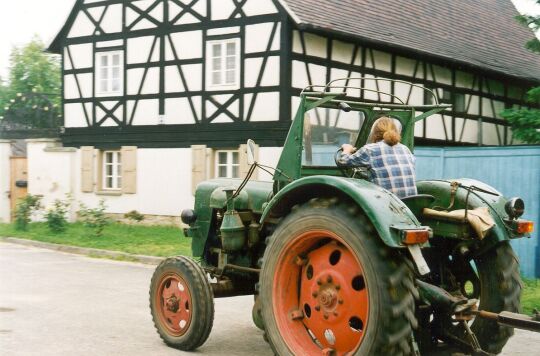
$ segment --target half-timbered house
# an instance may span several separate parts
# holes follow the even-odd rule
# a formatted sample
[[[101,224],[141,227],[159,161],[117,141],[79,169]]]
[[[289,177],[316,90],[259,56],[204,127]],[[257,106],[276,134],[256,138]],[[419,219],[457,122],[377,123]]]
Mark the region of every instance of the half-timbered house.
[[[147,215],[178,216],[181,208],[193,205],[192,191],[199,181],[213,177],[239,177],[248,168],[241,145],[249,137],[259,144],[259,160],[272,165],[277,159],[301,91],[307,85],[323,84],[337,78],[353,77],[346,83],[397,95],[414,104],[427,102],[421,91],[402,83],[376,82],[368,78],[388,78],[414,82],[435,90],[441,102],[453,103],[453,110],[434,116],[416,126],[417,142],[434,145],[506,145],[514,143],[511,131],[499,114],[504,108],[525,106],[525,90],[540,82],[540,60],[522,46],[533,34],[513,20],[517,12],[510,0],[493,0],[438,2],[424,0],[409,2],[390,0],[364,1],[346,0],[78,0],[61,31],[50,46],[50,51],[61,54],[63,66],[64,124],[61,144],[40,142],[38,149],[49,155],[70,155],[56,172],[38,173],[72,175],[54,194],[69,192],[89,205],[104,197],[111,213],[122,213],[135,209]],[[396,100],[371,90],[358,90],[352,94],[368,100]],[[46,193],[47,184],[31,186],[35,193]]]

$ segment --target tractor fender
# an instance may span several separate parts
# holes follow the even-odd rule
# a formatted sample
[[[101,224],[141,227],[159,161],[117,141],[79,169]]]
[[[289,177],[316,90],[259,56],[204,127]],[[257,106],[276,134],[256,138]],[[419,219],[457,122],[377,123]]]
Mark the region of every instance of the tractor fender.
[[[260,221],[263,226],[271,219],[287,215],[293,206],[306,202],[313,198],[324,197],[335,197],[350,200],[360,208],[371,222],[385,244],[391,247],[406,247],[401,242],[398,229],[412,229],[422,226],[409,209],[397,196],[375,184],[364,180],[330,176],[316,175],[299,179],[289,184],[277,193],[266,205]]]
[[[494,188],[480,181],[466,178],[458,179],[432,180],[424,180],[416,182],[419,194],[428,194],[432,195],[436,198],[433,204],[435,206],[448,207],[450,203],[450,183],[454,181],[459,183],[466,187],[475,186],[482,189],[496,194],[497,195],[488,194],[477,191],[471,191],[467,202],[467,190],[463,188],[457,188],[454,205],[451,210],[464,209],[466,201],[468,209],[472,209],[480,207],[487,207],[496,224],[489,235],[482,241],[483,246],[488,247],[499,242],[508,240],[512,238],[521,236],[514,236],[512,231],[506,225],[504,220],[509,218],[505,211],[504,206],[507,200],[503,195]]]

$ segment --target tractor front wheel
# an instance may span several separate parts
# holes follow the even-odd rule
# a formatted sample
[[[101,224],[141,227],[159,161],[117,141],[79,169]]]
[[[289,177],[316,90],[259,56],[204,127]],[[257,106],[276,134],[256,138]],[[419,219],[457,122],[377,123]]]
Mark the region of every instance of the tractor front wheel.
[[[412,328],[416,326],[414,311],[414,296],[416,292],[411,273],[400,254],[386,247],[370,224],[358,210],[356,206],[348,206],[334,199],[314,199],[302,206],[298,206],[283,220],[269,239],[265,252],[260,279],[260,297],[263,321],[267,338],[275,353],[279,355],[383,355],[408,355],[410,351]]]
[[[209,281],[203,269],[192,259],[181,256],[165,259],[156,269],[151,280],[150,293],[150,308],[154,323],[159,335],[166,344],[179,350],[188,351],[196,349],[204,343],[209,335],[213,324],[214,312],[213,295]]]

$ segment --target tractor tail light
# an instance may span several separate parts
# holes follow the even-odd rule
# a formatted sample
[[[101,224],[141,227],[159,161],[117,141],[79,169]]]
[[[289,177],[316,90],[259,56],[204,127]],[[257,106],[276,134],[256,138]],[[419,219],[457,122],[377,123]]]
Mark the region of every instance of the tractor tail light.
[[[518,220],[516,223],[516,230],[518,234],[523,234],[532,233],[534,228],[534,223],[531,221],[522,220]]]
[[[404,230],[403,233],[403,243],[407,245],[420,244],[424,243],[428,241],[430,235],[430,231],[428,230]]]

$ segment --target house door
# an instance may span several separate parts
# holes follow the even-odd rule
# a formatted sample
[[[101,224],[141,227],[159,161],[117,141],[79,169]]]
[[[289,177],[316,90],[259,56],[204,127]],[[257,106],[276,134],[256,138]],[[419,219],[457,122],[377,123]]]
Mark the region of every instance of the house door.
[[[10,157],[11,171],[10,195],[11,205],[11,214],[12,222],[14,219],[16,207],[19,200],[27,195],[27,157]]]

